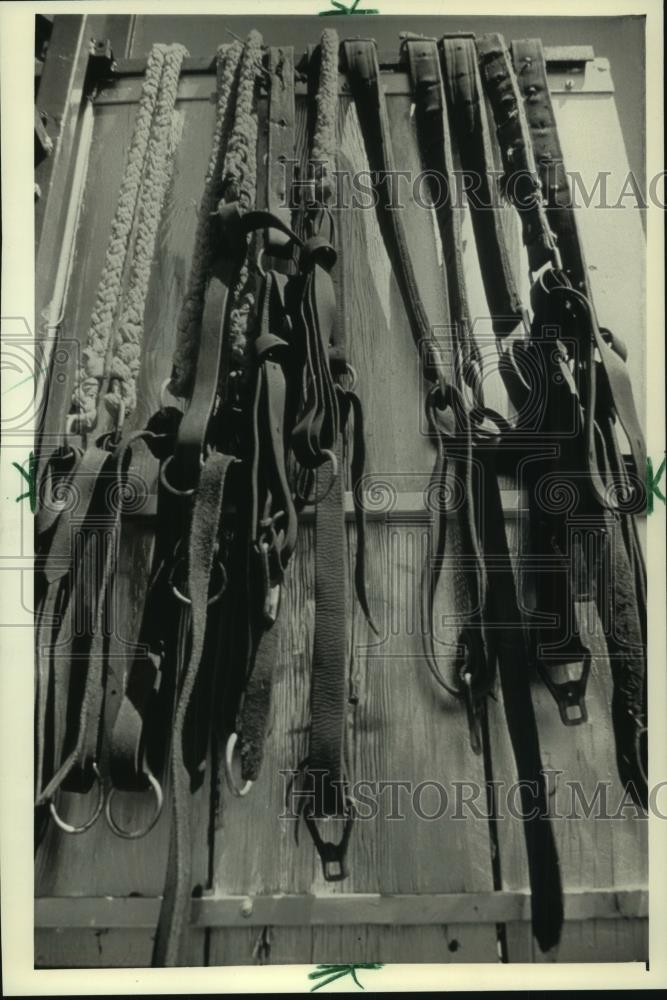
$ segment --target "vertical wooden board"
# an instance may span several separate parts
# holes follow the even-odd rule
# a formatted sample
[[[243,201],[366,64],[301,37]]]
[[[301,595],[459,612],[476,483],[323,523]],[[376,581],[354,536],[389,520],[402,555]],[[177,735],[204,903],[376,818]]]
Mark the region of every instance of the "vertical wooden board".
[[[509,961],[516,963],[543,963],[554,962],[579,963],[646,962],[648,954],[648,920],[643,918],[626,919],[605,919],[566,922],[560,946],[553,953],[542,954],[532,938],[529,925],[513,923],[506,925],[507,944]]]
[[[154,933],[146,929],[121,930],[117,929],[61,928],[63,929],[36,930],[35,937],[34,965],[35,969],[62,968],[142,968],[150,965]],[[186,964],[200,967],[203,963],[205,933],[201,930],[191,931],[190,942],[185,946]]]
[[[399,926],[386,927],[363,925],[357,926],[234,928],[213,934],[209,960],[211,966],[266,964],[313,965],[379,962],[385,964],[428,962],[442,964],[465,962],[498,962],[497,952],[488,946],[489,935],[495,929],[486,925],[457,924],[427,927]],[[373,989],[373,970],[358,970],[358,977],[365,991]],[[309,967],[303,969],[304,986],[315,986],[319,980],[308,980]]]
[[[608,327],[624,341],[628,349],[627,363],[641,424],[645,425],[646,345],[646,240],[641,218],[641,198],[637,180],[633,183],[613,93],[601,94],[576,93],[572,96],[555,93],[552,98],[565,165],[571,179],[588,272],[600,324]],[[575,174],[579,174],[580,182],[572,180]]]

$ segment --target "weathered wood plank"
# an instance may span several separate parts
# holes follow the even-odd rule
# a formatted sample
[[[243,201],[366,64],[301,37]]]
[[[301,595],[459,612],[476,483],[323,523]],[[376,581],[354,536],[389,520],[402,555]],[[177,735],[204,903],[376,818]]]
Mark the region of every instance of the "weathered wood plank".
[[[530,898],[527,891],[503,891],[485,892],[396,894],[351,892],[326,895],[279,894],[270,896],[231,895],[223,896],[212,891],[192,900],[190,922],[197,928],[276,926],[287,927],[314,926],[425,926],[448,923],[465,924],[526,922],[530,920]],[[156,920],[160,900],[149,897],[70,897],[39,897],[35,903],[35,925],[40,928],[77,927],[116,929],[152,928]],[[603,889],[568,891],[565,895],[565,918],[571,922],[596,918],[616,920],[642,919],[648,916],[648,892],[644,889],[635,888],[615,891]]]
[[[560,947],[552,953],[543,956],[533,939],[527,926],[508,923],[506,930],[509,961],[540,963],[556,962],[563,963],[646,962],[648,954],[648,919],[631,919],[615,921],[588,918],[582,921],[565,923]]]

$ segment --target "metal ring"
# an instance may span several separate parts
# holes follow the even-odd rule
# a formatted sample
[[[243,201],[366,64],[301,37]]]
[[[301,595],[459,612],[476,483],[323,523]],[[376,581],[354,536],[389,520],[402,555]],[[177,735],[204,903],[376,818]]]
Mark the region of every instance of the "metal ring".
[[[254,783],[248,779],[240,789],[234,780],[233,771],[233,757],[238,737],[237,732],[232,732],[227,741],[225,749],[225,774],[228,787],[234,796],[239,797],[243,797],[247,795]]]
[[[221,581],[219,588],[207,601],[207,606],[214,604],[221,598],[226,589],[227,583],[227,575],[222,562],[218,559],[214,564],[220,569]],[[180,563],[185,561],[182,556],[173,566],[169,578],[174,596],[185,605],[190,606],[192,602],[190,598],[184,595],[173,582],[173,578],[176,568]]]
[[[112,815],[111,806],[112,801],[118,790],[115,786],[111,786],[107,795],[105,805],[105,818],[111,830],[118,836],[124,839],[140,839],[149,833],[155,825],[161,814],[163,803],[163,794],[160,782],[148,769],[145,773],[149,783],[149,787],[155,795],[155,809],[149,822],[145,827],[129,831],[125,830],[118,825]]]
[[[168,481],[166,477],[166,470],[173,458],[171,454],[162,464],[160,468],[160,482],[170,493],[176,496],[187,497],[193,495],[195,491],[194,487],[187,490],[180,490],[173,487]]]
[[[346,372],[350,377],[352,381],[350,386],[348,387],[347,391],[352,392],[355,390],[358,381],[356,369],[348,362],[346,362],[345,365]]]
[[[82,825],[77,827],[67,823],[60,817],[56,809],[54,799],[49,800],[49,808],[51,816],[58,827],[64,832],[70,834],[80,834],[86,832],[97,820],[104,806],[105,797],[101,777],[97,764],[93,762],[92,766],[98,790],[98,799],[93,813],[89,819]]]

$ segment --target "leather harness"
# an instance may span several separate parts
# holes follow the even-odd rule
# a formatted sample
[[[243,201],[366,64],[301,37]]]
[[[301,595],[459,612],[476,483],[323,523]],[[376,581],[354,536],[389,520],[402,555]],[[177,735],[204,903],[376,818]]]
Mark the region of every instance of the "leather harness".
[[[212,727],[226,726],[225,767],[231,792],[243,797],[261,777],[280,639],[282,592],[298,539],[299,511],[315,505],[315,617],[308,752],[297,768],[300,809],[328,881],[343,880],[355,812],[346,757],[348,690],[346,472],[351,482],[358,536],[354,578],[357,599],[373,630],[365,584],[364,514],[358,493],[365,462],[363,410],[349,378],[345,272],[338,258],[337,210],[331,206],[339,68],[347,75],[377,193],[377,219],[422,362],[429,432],[437,454],[430,487],[446,493],[453,477],[464,489],[456,520],[464,550],[460,573],[466,611],[452,665],[441,667],[433,634],[434,608],[447,540],[447,510],[433,517],[433,553],[422,578],[423,660],[440,689],[466,706],[472,751],[483,756],[486,780],[493,781],[487,698],[500,693],[523,797],[534,936],[544,952],[559,943],[563,919],[562,889],[530,687],[533,666],[550,689],[567,726],[586,721],[585,690],[592,657],[577,628],[584,604],[594,599],[605,630],[614,688],[612,709],[619,775],[635,799],[646,807],[646,573],[634,518],[644,504],[645,448],[620,341],[597,322],[538,40],[513,42],[510,55],[499,35],[406,36],[402,51],[409,71],[421,161],[454,191],[458,164],[480,184],[465,190],[503,377],[514,416],[505,418],[484,404],[482,355],[473,335],[465,280],[461,217],[451,200],[436,204],[449,343],[438,343],[422,300],[401,212],[391,208],[390,178],[396,166],[376,45],[371,39],[348,40],[340,48],[336,33],[327,30],[309,59],[310,145],[300,204],[289,210],[283,164],[294,154],[296,131],[293,51],[270,48],[264,70],[258,33],[218,54],[219,114],[195,249],[203,271],[192,275],[183,330],[197,335],[176,345],[171,387],[188,395],[184,407],[163,403],[144,431],[124,432],[124,408],[100,417],[84,447],[64,445],[44,462],[36,527],[37,570],[36,803],[41,837],[46,807],[64,832],[83,833],[103,812],[115,833],[130,840],[145,835],[160,818],[166,783],[172,798],[169,855],[153,964],[182,965],[191,893],[192,842],[190,792],[202,783]],[[160,464],[155,541],[143,613],[121,682],[123,695],[105,750],[108,774],[100,771],[108,658],[106,621],[113,612],[113,584],[134,447],[146,445]],[[501,475],[517,476],[528,500],[528,556],[533,566],[534,627],[520,609],[499,489]],[[261,189],[234,173],[255,156],[237,149],[254,111],[258,74],[269,76],[267,184]],[[504,191],[518,213],[533,283],[529,313],[520,296],[494,177],[502,163]],[[138,830],[122,829],[112,809],[116,793],[147,794],[155,798],[148,822]],[[96,795],[88,820],[75,828],[55,808],[58,790]],[[232,345],[230,330],[241,314],[240,288],[251,303],[246,346]],[[617,421],[628,436],[635,470],[628,472],[616,438]],[[334,817],[344,823],[337,844],[325,839],[317,824]],[[503,888],[498,859],[494,860],[495,888]]]

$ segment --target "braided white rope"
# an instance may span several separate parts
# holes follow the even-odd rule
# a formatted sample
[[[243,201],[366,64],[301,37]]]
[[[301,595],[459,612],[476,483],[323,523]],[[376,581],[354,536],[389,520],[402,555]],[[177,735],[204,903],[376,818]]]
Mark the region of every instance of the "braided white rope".
[[[232,125],[233,99],[237,73],[243,49],[242,44],[237,41],[232,44],[218,47],[217,56],[217,97],[216,118],[212,146],[204,182],[204,191],[199,206],[192,261],[185,298],[179,315],[175,350],[173,355],[171,379],[168,387],[173,396],[186,397],[191,392],[198,344],[198,334],[203,311],[206,283],[211,253],[210,239],[211,233],[211,215],[214,211],[220,194],[223,157]]]
[[[174,109],[182,61],[186,54],[185,47],[175,44],[166,53],[162,79],[147,157],[147,163],[139,203],[136,240],[134,244],[127,292],[123,303],[109,369],[110,383],[116,382],[104,399],[110,403],[124,401],[127,414],[136,407],[136,380],[139,372],[144,329],[144,314],[157,234],[162,215],[165,197],[173,171],[174,156],[180,135]]]
[[[186,53],[182,46],[154,45],[149,55],[145,76],[117,204],[92,314],[86,348],[83,352],[82,363],[76,374],[72,402],[74,411],[79,414],[79,427],[90,430],[96,423],[99,388],[105,374],[106,364],[119,307],[122,283],[127,266],[128,250],[144,175],[148,167],[149,147],[152,137],[152,127],[158,105],[163,126],[159,136],[164,134],[165,105],[160,99],[164,79],[173,96],[169,113],[169,133],[172,126],[171,117],[175,95],[174,75],[177,83],[182,58]],[[159,193],[162,185],[154,180],[151,185],[152,197]],[[161,182],[167,183],[171,172],[165,170]],[[164,78],[165,65],[168,61],[169,67]]]

